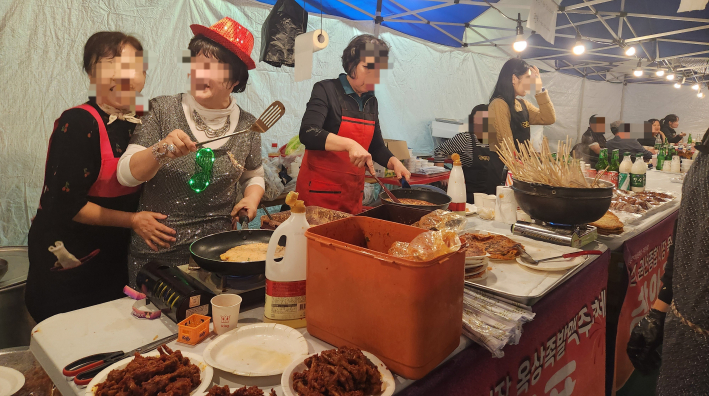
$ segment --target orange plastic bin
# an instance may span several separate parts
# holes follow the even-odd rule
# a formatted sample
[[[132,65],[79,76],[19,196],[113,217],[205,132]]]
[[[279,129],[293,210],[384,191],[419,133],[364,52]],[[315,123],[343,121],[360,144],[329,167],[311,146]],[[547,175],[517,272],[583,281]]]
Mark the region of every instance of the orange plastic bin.
[[[459,345],[462,328],[464,273],[464,252],[458,252],[439,257],[429,262],[417,262],[396,258],[385,253],[395,241],[409,242],[424,230],[418,228],[367,217],[352,217],[311,228],[305,234],[308,239],[307,253],[306,314],[308,333],[335,346],[349,345],[373,353],[395,372],[410,379],[422,378],[440,363]]]

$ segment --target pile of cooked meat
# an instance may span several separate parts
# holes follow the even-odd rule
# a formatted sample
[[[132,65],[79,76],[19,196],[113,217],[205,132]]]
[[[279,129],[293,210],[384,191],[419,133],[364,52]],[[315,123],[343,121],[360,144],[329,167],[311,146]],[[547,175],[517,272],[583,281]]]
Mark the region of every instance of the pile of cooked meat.
[[[486,234],[469,233],[459,236],[464,247],[467,242],[466,257],[480,256],[487,253],[491,259],[506,260],[512,260],[519,256],[517,248],[520,244],[505,236],[492,234]]]
[[[307,358],[304,362],[308,368],[302,372],[293,374],[293,388],[299,396],[364,396],[380,394],[382,390],[382,381],[380,372],[374,364],[358,349],[344,346],[337,349],[324,351],[319,354]]]
[[[187,358],[182,356],[179,350],[173,351],[165,345],[158,348],[161,356],[153,357],[144,357],[136,352],[134,359],[123,369],[110,371],[105,382],[98,384],[94,392],[96,396],[131,396],[135,395],[186,396],[190,394],[191,390],[200,384],[200,369]]]
[[[247,386],[237,389],[232,393],[231,393],[228,385],[221,387],[214,385],[209,391],[206,396],[264,396],[264,392],[256,386],[247,387]],[[272,388],[268,396],[276,396],[275,392]]]

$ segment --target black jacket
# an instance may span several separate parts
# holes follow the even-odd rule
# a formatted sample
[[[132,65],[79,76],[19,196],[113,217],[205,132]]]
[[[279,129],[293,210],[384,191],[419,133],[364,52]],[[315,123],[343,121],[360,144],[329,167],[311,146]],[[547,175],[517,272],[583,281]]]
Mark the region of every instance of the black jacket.
[[[677,134],[675,130],[668,125],[662,125],[661,130],[664,134],[668,141],[669,142],[674,144],[680,142],[683,138]]]
[[[346,94],[342,84],[339,79],[329,79],[318,82],[314,85],[312,93],[302,120],[299,136],[300,141],[309,150],[325,150],[325,142],[329,133],[338,133],[342,118],[342,106],[345,110],[360,111],[358,101],[351,95],[357,95],[356,93]],[[376,122],[373,137],[368,150],[375,162],[386,167],[390,158],[393,156],[389,149],[385,146],[380,127],[378,116],[378,103],[375,96],[364,94],[363,98],[364,102],[364,112],[373,115]]]

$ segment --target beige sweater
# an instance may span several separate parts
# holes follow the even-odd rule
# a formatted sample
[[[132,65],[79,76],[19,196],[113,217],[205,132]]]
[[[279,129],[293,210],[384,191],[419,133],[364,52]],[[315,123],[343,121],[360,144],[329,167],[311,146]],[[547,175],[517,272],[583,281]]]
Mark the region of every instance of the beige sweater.
[[[505,101],[500,98],[496,98],[489,104],[489,122],[493,125],[494,129],[497,133],[497,141],[501,142],[507,139],[513,142],[510,120],[511,119],[509,107]],[[548,91],[544,91],[535,95],[539,108],[538,108],[528,101],[522,98],[528,110],[530,125],[548,125],[553,124],[556,120],[555,111],[552,103],[549,98]],[[515,105],[516,111],[522,111],[522,107],[520,103],[516,101]]]

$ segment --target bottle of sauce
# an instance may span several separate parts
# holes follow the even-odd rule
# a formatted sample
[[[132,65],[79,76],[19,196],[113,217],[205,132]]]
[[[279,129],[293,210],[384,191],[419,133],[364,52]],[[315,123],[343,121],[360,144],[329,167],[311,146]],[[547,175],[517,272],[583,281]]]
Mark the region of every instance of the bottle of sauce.
[[[607,172],[608,174],[607,180],[614,184],[617,189],[619,182],[619,151],[620,150],[616,149],[612,151],[612,158]]]
[[[625,152],[623,159],[619,167],[619,182],[618,189],[623,190],[630,190],[630,177],[631,171],[633,164],[631,157],[630,152]]]
[[[452,199],[452,201],[449,205],[448,210],[465,216],[466,208],[466,190],[464,174],[462,169],[462,165],[459,154],[454,153],[451,157],[453,161],[453,168],[449,177],[447,193]]]
[[[642,192],[645,190],[647,165],[644,162],[642,153],[636,153],[636,159],[631,169],[631,190],[635,192]]]
[[[278,149],[278,144],[275,142],[274,141],[271,145],[271,151],[268,153],[269,159],[280,157],[280,153]]]
[[[310,227],[306,219],[306,209],[303,201],[297,200],[298,193],[290,192],[286,198],[286,204],[291,207],[291,216],[275,230],[270,240],[266,257],[266,299],[264,311],[264,322],[281,324],[296,328],[306,327],[305,311],[306,307],[306,252],[307,240],[304,235],[306,230]],[[279,242],[285,235],[285,254],[282,259],[277,261],[276,252]]]

